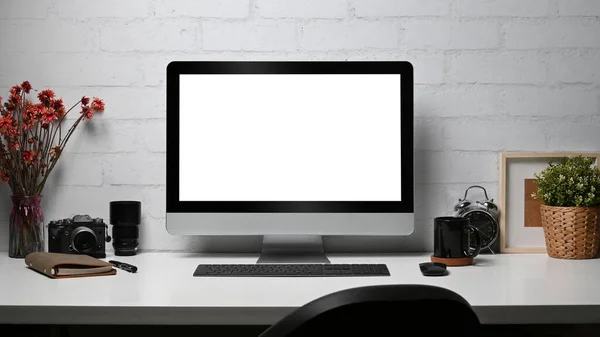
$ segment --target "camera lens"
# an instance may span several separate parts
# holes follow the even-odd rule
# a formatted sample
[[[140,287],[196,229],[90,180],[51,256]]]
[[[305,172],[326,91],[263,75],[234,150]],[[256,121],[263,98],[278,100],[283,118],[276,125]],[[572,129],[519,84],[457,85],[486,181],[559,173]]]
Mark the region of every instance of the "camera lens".
[[[139,236],[139,226],[141,219],[141,202],[137,201],[112,201],[110,204],[110,223],[113,227],[112,231],[113,247],[116,255],[123,256],[135,255],[139,244],[138,240]]]
[[[76,228],[73,232],[72,236],[71,245],[75,251],[86,254],[94,252],[97,242],[97,238],[94,232],[90,228],[81,226]]]

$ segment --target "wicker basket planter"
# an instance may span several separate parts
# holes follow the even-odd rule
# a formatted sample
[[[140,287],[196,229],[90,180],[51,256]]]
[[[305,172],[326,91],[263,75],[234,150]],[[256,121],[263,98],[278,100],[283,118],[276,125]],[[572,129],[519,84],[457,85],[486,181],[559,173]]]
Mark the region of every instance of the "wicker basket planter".
[[[588,259],[597,257],[600,245],[600,207],[557,207],[541,205],[541,217],[547,251],[548,255],[553,258],[570,259]]]

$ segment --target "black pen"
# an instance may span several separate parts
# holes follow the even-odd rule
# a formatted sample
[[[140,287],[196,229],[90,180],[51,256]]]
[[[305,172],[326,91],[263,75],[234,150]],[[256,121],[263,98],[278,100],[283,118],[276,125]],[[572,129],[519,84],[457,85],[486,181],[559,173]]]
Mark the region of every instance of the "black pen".
[[[108,262],[112,264],[116,267],[123,270],[127,271],[131,273],[136,273],[137,271],[137,267],[133,265],[122,262],[112,260],[108,261]]]

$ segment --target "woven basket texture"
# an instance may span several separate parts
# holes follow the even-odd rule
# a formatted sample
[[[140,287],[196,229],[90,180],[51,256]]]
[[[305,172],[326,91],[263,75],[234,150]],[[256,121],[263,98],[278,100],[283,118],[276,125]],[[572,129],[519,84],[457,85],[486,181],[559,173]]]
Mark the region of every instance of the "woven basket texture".
[[[557,207],[541,205],[541,217],[547,251],[548,255],[553,258],[570,259],[588,259],[597,257],[600,245],[600,207]]]

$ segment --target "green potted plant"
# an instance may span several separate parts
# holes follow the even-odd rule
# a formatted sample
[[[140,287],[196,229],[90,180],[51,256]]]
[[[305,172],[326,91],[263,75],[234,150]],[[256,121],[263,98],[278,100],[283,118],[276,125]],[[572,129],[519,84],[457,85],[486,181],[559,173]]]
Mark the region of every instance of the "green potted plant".
[[[537,191],[532,197],[541,200],[541,216],[547,252],[550,257],[568,259],[587,259],[596,257],[599,251],[600,239],[600,169],[594,165],[594,158],[579,156],[564,158],[557,163],[552,161],[542,172],[535,174]]]

